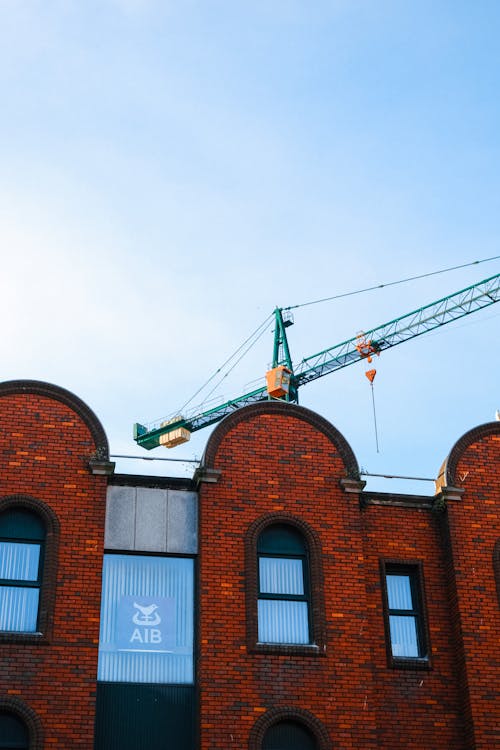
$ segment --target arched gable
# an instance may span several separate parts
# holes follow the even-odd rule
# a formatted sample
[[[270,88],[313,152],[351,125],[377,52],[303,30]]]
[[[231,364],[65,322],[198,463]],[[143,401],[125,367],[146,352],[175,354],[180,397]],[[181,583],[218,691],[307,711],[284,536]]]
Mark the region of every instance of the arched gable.
[[[61,402],[75,412],[88,428],[95,445],[96,456],[103,460],[109,459],[109,444],[103,426],[93,411],[78,397],[69,391],[60,387],[45,382],[32,380],[14,380],[0,383],[0,397],[23,394],[40,396]]]
[[[457,472],[459,463],[463,455],[471,445],[491,436],[496,436],[500,437],[500,422],[496,421],[480,425],[468,431],[455,443],[448,456],[442,464],[436,484],[438,492],[443,487],[454,487],[460,482],[460,478]]]
[[[359,467],[355,456],[349,444],[342,434],[328,421],[316,413],[301,406],[279,401],[264,401],[238,409],[224,419],[213,432],[208,441],[202,461],[202,466],[207,469],[215,468],[216,455],[221,444],[230,431],[243,421],[249,421],[262,415],[271,415],[290,417],[306,422],[328,438],[335,447],[345,466],[346,476],[350,478],[359,479]]]

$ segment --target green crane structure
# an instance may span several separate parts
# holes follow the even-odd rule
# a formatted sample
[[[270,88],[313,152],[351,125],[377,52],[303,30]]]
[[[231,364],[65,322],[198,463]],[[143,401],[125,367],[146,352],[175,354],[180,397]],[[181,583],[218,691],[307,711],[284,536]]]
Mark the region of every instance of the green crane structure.
[[[298,403],[298,391],[300,387],[327,374],[340,369],[364,359],[370,361],[372,356],[402,343],[473,313],[500,301],[500,273],[441,299],[315,354],[304,358],[294,369],[287,341],[286,328],[294,322],[287,308],[275,308],[274,313],[275,323],[272,373],[284,374],[286,383],[278,399]],[[188,440],[191,433],[218,422],[237,409],[247,405],[272,398],[268,384],[204,411],[185,417],[180,415],[151,428],[135,423],[134,428],[134,438],[139,445],[149,450],[160,445],[170,447]]]

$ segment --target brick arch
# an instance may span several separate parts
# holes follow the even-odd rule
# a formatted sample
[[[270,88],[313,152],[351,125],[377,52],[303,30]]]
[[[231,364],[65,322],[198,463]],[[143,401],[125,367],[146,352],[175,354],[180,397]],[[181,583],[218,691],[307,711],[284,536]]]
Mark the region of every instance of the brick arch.
[[[455,444],[447,457],[443,463],[440,470],[437,482],[437,489],[446,486],[452,487],[457,485],[458,478],[457,471],[459,462],[463,455],[470,445],[480,440],[493,435],[500,435],[500,422],[496,421],[483,424],[476,427],[465,433]]]
[[[206,468],[214,468],[215,458],[220,445],[228,432],[241,422],[265,414],[274,414],[291,417],[307,422],[317,430],[325,435],[336,448],[346,468],[346,475],[350,478],[359,479],[359,467],[355,456],[349,444],[342,434],[328,421],[316,413],[299,405],[278,401],[261,401],[238,409],[223,419],[213,432],[208,441],[202,461],[202,465]]]
[[[44,502],[28,495],[20,494],[15,494],[0,498],[0,514],[11,509],[19,508],[30,511],[39,517],[45,525],[45,543],[42,580],[40,589],[39,620],[40,634],[26,633],[0,633],[0,643],[10,642],[29,643],[44,641],[48,641],[51,635],[52,629],[57,577],[57,566],[60,531],[59,519],[53,510]]]
[[[247,642],[250,649],[256,650],[258,627],[257,608],[258,590],[257,545],[260,534],[268,527],[277,524],[283,524],[296,528],[304,538],[308,549],[311,592],[312,639],[317,648],[316,652],[311,652],[311,646],[297,645],[274,644],[263,648],[277,652],[296,654],[300,653],[322,655],[326,653],[326,626],[324,596],[324,580],[322,566],[322,552],[321,543],[318,535],[312,527],[302,519],[292,514],[284,512],[276,512],[263,515],[254,521],[247,530],[244,537],[245,557],[246,607]]]
[[[96,453],[100,459],[109,460],[109,444],[103,426],[93,411],[79,398],[68,390],[45,382],[32,380],[14,380],[0,383],[0,397],[14,395],[25,394],[42,396],[62,403],[76,413],[89,429],[96,448]]]
[[[0,696],[0,711],[4,711],[12,714],[19,718],[24,724],[28,730],[29,742],[29,750],[43,750],[43,731],[41,722],[38,716],[26,703],[16,696]]]
[[[256,721],[251,730],[249,739],[248,750],[261,750],[263,740],[268,729],[274,725],[282,721],[295,721],[308,729],[317,741],[318,750],[331,750],[332,745],[328,734],[322,723],[311,713],[303,709],[292,707],[276,707],[271,709],[264,714]]]

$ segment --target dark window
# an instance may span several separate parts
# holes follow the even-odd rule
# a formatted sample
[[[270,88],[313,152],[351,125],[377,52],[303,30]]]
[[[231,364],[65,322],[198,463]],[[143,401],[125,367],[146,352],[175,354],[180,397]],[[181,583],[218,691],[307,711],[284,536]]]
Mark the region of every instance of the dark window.
[[[285,524],[275,524],[264,529],[258,539],[257,549],[258,557],[258,642],[263,643],[296,644],[310,644],[310,598],[307,548],[304,539],[298,530]]]
[[[0,750],[28,750],[29,746],[29,741],[28,730],[22,721],[16,716],[8,712],[0,711]]]
[[[12,508],[0,514],[0,631],[31,633],[37,632],[45,533],[44,522],[35,514],[22,508]]]
[[[262,744],[262,750],[316,750],[317,746],[316,740],[306,728],[297,722],[291,721],[281,721],[270,727],[265,734]]]
[[[409,663],[419,660],[428,661],[428,643],[427,628],[425,618],[421,568],[419,564],[382,563],[383,586],[386,629],[390,654],[393,664],[397,665],[398,661]]]

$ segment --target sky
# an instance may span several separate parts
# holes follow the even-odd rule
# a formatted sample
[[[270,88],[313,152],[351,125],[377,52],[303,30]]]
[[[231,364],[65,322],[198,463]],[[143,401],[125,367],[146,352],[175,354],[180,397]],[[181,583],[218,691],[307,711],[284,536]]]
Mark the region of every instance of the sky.
[[[294,305],[498,256],[500,220],[499,4],[495,2],[376,0],[253,0],[0,0],[0,307],[2,318],[2,378],[46,380],[74,392],[96,412],[108,436],[112,454],[193,460],[201,458],[210,430],[194,433],[191,442],[172,450],[145,451],[132,441],[133,422],[147,423],[177,411],[277,306]],[[379,451],[376,447],[371,393],[362,363],[321,378],[300,390],[300,403],[323,415],[345,435],[364,472],[433,478],[456,441],[466,431],[493,418],[500,405],[498,336],[500,311],[493,307],[383,353],[376,363],[375,398]],[[499,272],[499,259],[298,310],[288,334],[294,362]],[[272,326],[221,386],[221,398],[237,397],[263,378],[272,357]],[[117,472],[192,476],[193,463],[117,459]],[[368,478],[368,489],[433,494],[433,484]]]

